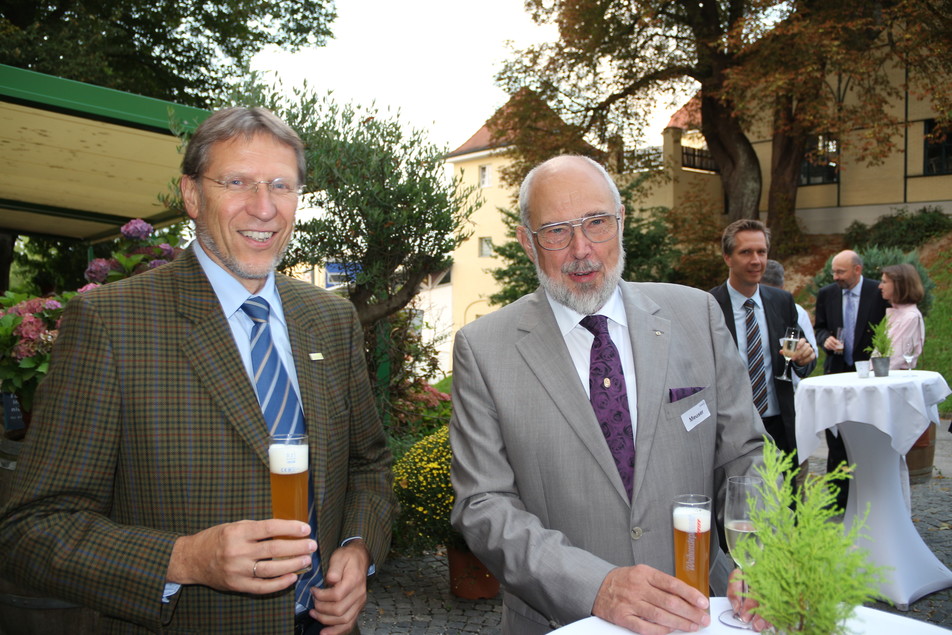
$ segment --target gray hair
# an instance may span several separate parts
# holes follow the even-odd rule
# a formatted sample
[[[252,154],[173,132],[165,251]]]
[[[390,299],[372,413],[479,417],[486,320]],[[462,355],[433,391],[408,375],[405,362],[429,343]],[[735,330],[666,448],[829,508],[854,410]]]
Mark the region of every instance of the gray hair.
[[[580,155],[561,155],[549,159],[533,168],[525,177],[520,187],[519,193],[520,223],[529,228],[529,218],[530,214],[529,207],[532,184],[537,174],[547,168],[554,161],[565,158],[578,158],[589,164],[603,177],[611,192],[614,206],[613,213],[621,206],[621,197],[616,184],[602,165],[588,157]]]
[[[760,282],[772,287],[783,288],[785,276],[785,271],[783,265],[776,260],[768,259]]]
[[[258,134],[269,134],[277,141],[290,147],[295,153],[297,161],[299,182],[303,184],[306,179],[306,164],[303,144],[296,132],[283,121],[267,109],[260,107],[249,108],[241,107],[232,107],[217,111],[198,126],[188,143],[182,163],[182,174],[195,179],[203,175],[208,166],[211,148],[215,143],[228,141],[239,136],[249,139]]]

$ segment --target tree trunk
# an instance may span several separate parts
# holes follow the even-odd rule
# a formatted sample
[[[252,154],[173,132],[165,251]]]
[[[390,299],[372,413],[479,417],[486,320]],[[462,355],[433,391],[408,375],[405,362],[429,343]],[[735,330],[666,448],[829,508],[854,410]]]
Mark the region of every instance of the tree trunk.
[[[788,98],[782,98],[776,107],[774,131],[772,142],[771,177],[768,194],[767,225],[771,233],[771,255],[775,257],[788,256],[796,252],[801,236],[795,213],[800,173],[806,147],[807,135],[790,125],[794,117],[792,101]]]
[[[702,89],[701,105],[702,121],[702,130],[713,158],[719,169],[725,196],[725,206],[729,222],[743,218],[757,218],[759,214],[759,204],[762,185],[762,177],[758,158],[751,143],[729,105],[725,105],[715,96],[709,96],[709,92]]]

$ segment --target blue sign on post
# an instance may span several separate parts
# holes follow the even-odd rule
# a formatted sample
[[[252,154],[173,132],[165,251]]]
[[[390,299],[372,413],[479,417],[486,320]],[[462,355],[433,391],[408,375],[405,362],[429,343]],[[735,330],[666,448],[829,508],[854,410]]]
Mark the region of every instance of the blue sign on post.
[[[5,431],[11,431],[23,429],[24,425],[22,414],[19,403],[15,395],[8,393],[2,393],[3,406],[4,426]]]

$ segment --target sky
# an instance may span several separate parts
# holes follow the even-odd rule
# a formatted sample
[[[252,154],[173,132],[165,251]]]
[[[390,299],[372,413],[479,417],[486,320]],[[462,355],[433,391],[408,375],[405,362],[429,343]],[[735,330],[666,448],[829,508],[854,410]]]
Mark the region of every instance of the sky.
[[[474,3],[457,0],[336,0],[337,18],[331,27],[335,37],[326,45],[293,53],[272,50],[256,55],[251,65],[257,70],[279,71],[285,85],[298,86],[304,81],[320,96],[332,90],[337,101],[369,106],[373,101],[380,110],[399,109],[400,119],[413,127],[428,131],[431,143],[452,151],[469,139],[509,98],[494,82],[494,77],[511,54],[506,42],[512,42],[517,49],[558,37],[553,25],[536,26],[525,11],[523,0],[480,0]],[[651,119],[646,145],[661,145],[661,133],[673,110],[666,108]]]
[[[292,53],[269,51],[258,54],[251,65],[257,70],[279,70],[284,84],[299,85],[303,79],[319,96],[333,89],[336,101],[368,105],[373,101],[380,110],[399,108],[400,118],[416,128],[430,131],[430,141],[451,151],[465,142],[507,101],[507,95],[494,84],[494,77],[509,54],[505,43],[512,40],[519,48],[556,36],[553,26],[536,26],[525,12],[522,0],[484,0],[466,3],[452,0],[336,0],[338,17],[331,26],[335,37],[325,46]]]

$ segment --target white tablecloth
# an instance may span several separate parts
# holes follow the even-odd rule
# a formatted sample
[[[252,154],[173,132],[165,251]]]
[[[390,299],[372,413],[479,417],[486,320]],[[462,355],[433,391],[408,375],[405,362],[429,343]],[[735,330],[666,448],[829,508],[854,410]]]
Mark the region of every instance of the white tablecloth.
[[[849,631],[858,635],[948,635],[949,631],[935,625],[894,614],[863,607],[858,607],[847,625]],[[632,635],[630,631],[607,622],[597,617],[589,617],[554,631],[559,635]],[[696,632],[705,635],[740,635],[747,632],[726,626],[720,623],[717,617],[722,612],[730,608],[727,598],[715,597],[711,599],[710,613],[712,617],[711,625]]]
[[[795,401],[797,417],[797,443],[799,456],[806,459],[818,448],[822,431],[847,421],[854,421],[872,425],[889,436],[891,445],[898,454],[905,455],[927,427],[930,421],[938,421],[937,404],[952,392],[942,375],[936,372],[915,370],[911,371],[894,370],[886,377],[859,378],[856,373],[842,373],[806,378],[800,384],[796,392]]]
[[[936,405],[952,392],[944,378],[936,372],[893,370],[888,377],[858,378],[854,372],[807,378],[800,383],[795,396],[798,451],[802,458],[810,457],[825,429],[836,428],[842,436],[850,463],[857,466],[849,485],[849,497],[843,521],[845,527],[851,527],[857,516],[869,509],[865,528],[856,545],[868,549],[873,564],[887,567],[878,594],[903,609],[920,597],[952,585],[952,571],[937,559],[918,534],[908,512],[908,475],[903,457],[932,420],[938,421]]]

